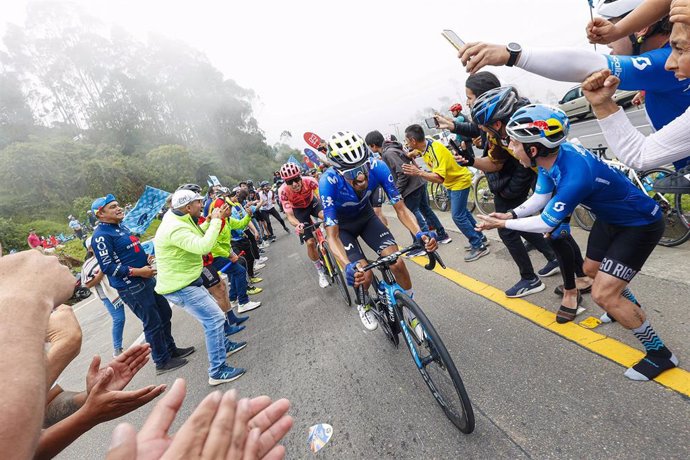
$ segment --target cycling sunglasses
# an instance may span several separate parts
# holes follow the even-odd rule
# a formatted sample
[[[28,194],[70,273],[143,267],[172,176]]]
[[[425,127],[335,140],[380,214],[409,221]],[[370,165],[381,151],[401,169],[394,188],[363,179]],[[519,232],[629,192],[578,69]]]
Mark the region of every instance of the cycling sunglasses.
[[[362,165],[348,170],[341,171],[341,173],[346,180],[353,181],[357,181],[360,174],[367,177],[370,169],[368,161]]]
[[[296,177],[288,179],[286,179],[285,182],[287,185],[291,185],[293,184],[301,181],[301,177],[299,176]]]

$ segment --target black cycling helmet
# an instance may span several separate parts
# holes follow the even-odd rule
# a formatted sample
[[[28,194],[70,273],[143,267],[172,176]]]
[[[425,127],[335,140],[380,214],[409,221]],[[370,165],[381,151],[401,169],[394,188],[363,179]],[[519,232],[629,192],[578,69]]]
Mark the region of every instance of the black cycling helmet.
[[[519,98],[515,89],[511,86],[505,86],[493,89],[487,91],[477,98],[472,108],[471,116],[475,123],[482,126],[489,126],[496,121],[501,121],[506,122],[512,115],[518,107]]]
[[[265,181],[261,181],[259,185],[262,189],[265,186],[271,185],[270,184],[269,182],[264,180]]]
[[[253,186],[253,181],[250,179],[248,179],[245,181],[248,186]]]
[[[184,184],[178,187],[176,191],[183,190],[189,190],[200,194],[202,190],[200,186],[196,184],[188,183],[189,184]]]

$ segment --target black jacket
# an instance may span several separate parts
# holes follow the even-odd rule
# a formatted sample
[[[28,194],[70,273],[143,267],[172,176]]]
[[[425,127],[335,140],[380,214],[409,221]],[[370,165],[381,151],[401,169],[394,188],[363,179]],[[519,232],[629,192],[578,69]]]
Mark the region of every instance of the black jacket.
[[[396,187],[404,198],[414,191],[425,185],[425,180],[418,176],[410,176],[403,173],[402,164],[413,164],[413,161],[408,158],[405,153],[401,144],[397,142],[384,142],[381,155],[383,160],[389,168],[394,178]]]

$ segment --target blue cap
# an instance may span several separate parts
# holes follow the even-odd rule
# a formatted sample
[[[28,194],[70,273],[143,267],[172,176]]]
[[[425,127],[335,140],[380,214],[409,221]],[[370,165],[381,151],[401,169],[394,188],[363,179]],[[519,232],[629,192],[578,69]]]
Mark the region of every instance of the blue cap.
[[[110,203],[110,202],[117,201],[114,195],[110,194],[109,194],[104,197],[97,198],[92,204],[91,209],[94,213],[95,214],[96,213],[103,207]]]

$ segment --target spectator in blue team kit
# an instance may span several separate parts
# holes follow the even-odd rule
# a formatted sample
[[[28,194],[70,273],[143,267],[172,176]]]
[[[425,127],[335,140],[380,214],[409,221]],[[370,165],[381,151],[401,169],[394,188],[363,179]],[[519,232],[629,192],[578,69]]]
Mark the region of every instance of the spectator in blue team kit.
[[[111,286],[117,290],[123,300],[137,317],[142,321],[146,340],[151,346],[153,360],[156,365],[157,374],[161,374],[183,366],[188,362],[184,358],[195,351],[194,347],[182,348],[177,347],[171,332],[171,323],[172,311],[166,299],[154,291],[156,270],[149,265],[149,260],[137,237],[131,234],[121,223],[124,218],[124,212],[112,194],[94,200],[92,210],[100,222],[93,235],[91,245],[102,271],[107,275]]]

